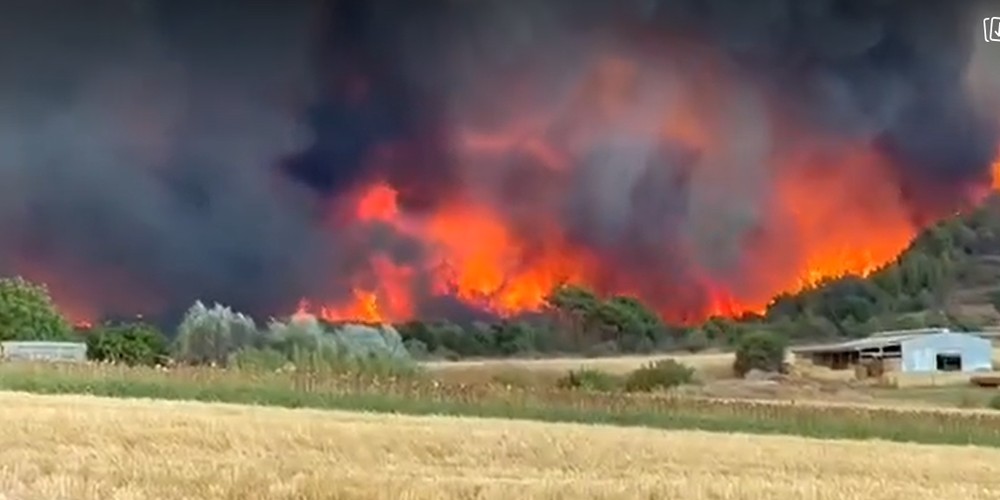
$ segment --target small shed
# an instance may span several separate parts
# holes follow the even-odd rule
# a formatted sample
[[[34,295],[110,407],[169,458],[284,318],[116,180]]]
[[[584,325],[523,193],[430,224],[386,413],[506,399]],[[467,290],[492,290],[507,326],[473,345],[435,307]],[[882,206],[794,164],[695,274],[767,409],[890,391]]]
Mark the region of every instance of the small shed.
[[[797,357],[811,359],[814,364],[835,369],[857,369],[864,366],[868,375],[876,376],[885,371],[898,371],[906,373],[949,372],[975,372],[992,370],[992,346],[989,340],[973,333],[955,332],[942,329],[933,331],[917,331],[909,333],[878,334],[868,338],[834,344],[798,348],[791,350]]]
[[[79,342],[26,341],[6,341],[0,343],[0,361],[16,361],[21,360],[44,361],[85,362],[87,358],[87,344]]]

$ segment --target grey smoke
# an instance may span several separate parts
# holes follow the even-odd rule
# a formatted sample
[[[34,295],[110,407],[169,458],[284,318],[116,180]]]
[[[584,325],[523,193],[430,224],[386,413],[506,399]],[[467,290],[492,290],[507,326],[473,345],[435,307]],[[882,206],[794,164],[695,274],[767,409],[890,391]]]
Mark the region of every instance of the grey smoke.
[[[297,28],[308,22],[307,11],[283,10],[286,17],[260,23],[237,14],[212,17],[211,8],[178,22],[169,31],[156,24],[163,19],[153,2],[104,2],[85,5],[62,1],[57,12],[46,6],[14,2],[0,7],[0,30],[17,43],[5,43],[0,91],[0,196],[3,201],[0,271],[14,272],[25,259],[45,269],[56,293],[68,289],[90,295],[75,299],[96,302],[107,312],[130,313],[136,296],[151,295],[171,307],[183,308],[197,298],[216,299],[256,311],[294,303],[298,294],[308,294],[314,273],[322,273],[335,248],[326,233],[308,221],[293,197],[276,197],[270,178],[275,159],[302,146],[304,133],[287,96],[306,82],[307,39]],[[169,38],[169,34],[193,30],[186,41],[210,31],[197,23],[228,31],[221,43],[209,39],[190,49]],[[132,297],[117,291],[117,303],[105,303],[121,286],[136,290]],[[241,28],[260,30],[267,38],[254,42],[255,32],[241,32]],[[289,27],[282,24],[290,16],[298,19]]]
[[[745,272],[743,244],[752,235],[795,239],[777,227],[766,227],[778,159],[793,153],[803,158],[838,144],[870,144],[891,166],[916,221],[944,214],[963,204],[967,185],[984,180],[998,137],[990,95],[999,86],[1000,73],[981,40],[981,15],[975,3],[911,0],[551,0],[264,2],[106,0],[97,2],[4,3],[0,12],[0,56],[0,272],[16,272],[25,259],[80,285],[54,284],[90,293],[104,311],[127,312],[133,294],[110,293],[112,289],[144,289],[168,307],[184,308],[195,299],[218,300],[256,314],[281,313],[300,297],[344,294],[347,277],[364,265],[370,249],[387,248],[401,260],[419,261],[420,248],[377,227],[372,233],[338,230],[322,218],[326,202],[365,182],[383,178],[401,187],[403,207],[416,212],[457,193],[472,193],[497,205],[530,240],[542,232],[539,213],[561,220],[575,243],[587,246],[610,263],[606,284],[629,284],[665,309],[698,309],[703,301],[695,270],[750,296],[757,291],[759,274]],[[533,111],[550,117],[536,134],[563,145],[575,167],[571,174],[542,173],[522,157],[468,165],[455,139],[457,130],[501,128]],[[625,105],[629,119],[604,120],[576,95],[597,54],[621,56],[639,62],[640,83]],[[660,115],[693,103],[713,143],[706,146],[666,140],[650,130]],[[387,143],[405,148],[404,161],[372,166],[370,152]],[[360,104],[351,96],[360,80],[368,95]]]

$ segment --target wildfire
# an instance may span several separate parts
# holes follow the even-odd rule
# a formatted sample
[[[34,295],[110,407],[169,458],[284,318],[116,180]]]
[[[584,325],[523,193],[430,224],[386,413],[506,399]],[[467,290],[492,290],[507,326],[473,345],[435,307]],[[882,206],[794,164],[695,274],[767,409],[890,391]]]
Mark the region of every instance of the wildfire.
[[[650,103],[638,98],[641,67],[628,61],[604,57],[560,112],[546,118],[541,110],[532,110],[532,116],[486,132],[468,126],[455,131],[452,144],[464,175],[473,179],[429,209],[412,212],[401,207],[400,187],[379,178],[338,200],[338,213],[346,213],[352,227],[389,233],[420,251],[395,252],[375,243],[345,282],[342,276],[330,278],[344,288],[341,300],[301,300],[294,315],[311,314],[328,321],[396,322],[413,318],[421,313],[421,300],[446,296],[476,309],[506,316],[541,309],[550,290],[563,283],[582,284],[602,292],[636,296],[659,311],[666,320],[692,322],[714,316],[735,317],[745,313],[761,313],[776,294],[801,290],[829,278],[853,274],[865,276],[896,257],[917,233],[889,164],[867,144],[848,144],[821,150],[806,149],[768,158],[768,168],[755,174],[763,188],[720,168],[739,162],[715,160],[728,139],[712,109],[698,103],[725,103],[728,95],[724,84],[707,74],[681,85],[678,99]],[[609,129],[646,143],[681,145],[701,162],[670,173],[677,182],[694,182],[704,197],[698,217],[689,219],[686,231],[670,237],[671,248],[646,248],[634,256],[580,243],[559,217],[576,171]],[[732,214],[715,210],[715,206],[736,203],[729,199],[743,186],[763,192],[745,206],[755,223],[717,221]],[[649,228],[612,228],[618,240],[643,239],[642,231],[662,232],[669,223],[655,220]],[[527,165],[545,176],[538,186],[530,176],[503,178],[510,164]],[[715,268],[703,254],[738,245],[738,254]],[[531,203],[505,207],[510,194],[496,196],[498,183]],[[660,254],[673,261],[664,269],[643,268]],[[612,184],[632,175],[622,170],[599,177]],[[1000,190],[1000,161],[993,165],[992,190]],[[730,184],[729,191],[711,191],[713,183]],[[630,178],[640,189],[656,181]],[[649,111],[663,106],[661,114]],[[675,195],[656,193],[662,199]]]
[[[416,313],[413,284],[419,275],[428,277],[432,295],[453,297],[476,308],[503,315],[539,309],[550,289],[561,283],[581,283],[609,293],[633,294],[659,309],[666,318],[684,321],[762,311],[776,293],[796,291],[831,277],[853,274],[867,275],[902,251],[918,230],[911,221],[886,162],[865,145],[850,145],[820,154],[806,150],[800,155],[771,158],[773,176],[759,225],[764,228],[743,246],[740,273],[747,278],[741,284],[699,267],[697,253],[717,245],[703,242],[681,256],[688,269],[687,283],[702,295],[686,310],[678,311],[676,293],[686,293],[684,289],[648,287],[646,281],[671,278],[651,274],[619,272],[615,261],[572,242],[546,205],[528,217],[533,231],[526,234],[508,211],[487,196],[456,192],[430,214],[406,214],[400,210],[395,187],[385,182],[374,182],[356,193],[353,209],[354,219],[361,224],[379,223],[419,243],[425,251],[418,261],[403,266],[384,254],[376,254],[365,271],[357,276],[348,301],[319,307],[322,318],[385,321],[407,319]],[[602,57],[560,117],[524,119],[499,132],[458,131],[455,145],[469,172],[480,172],[500,158],[530,158],[530,163],[557,176],[571,173],[588,147],[609,126],[620,124],[630,136],[683,144],[710,160],[723,141],[716,116],[698,102],[726,102],[727,90],[710,72],[684,84],[687,98],[661,103],[667,111],[651,119],[650,104],[638,99],[640,67],[630,61]],[[733,172],[704,170],[695,174],[724,183]],[[715,225],[710,212],[704,222]],[[536,189],[525,182],[521,190]]]
[[[1000,153],[989,174],[980,155],[995,124],[987,119],[997,78],[987,61],[948,26],[931,34],[940,50],[925,58],[910,37],[928,33],[923,20],[961,21],[963,10],[911,11],[899,4],[860,13],[831,11],[823,33],[835,40],[902,15],[921,29],[894,30],[877,46],[832,47],[796,30],[782,30],[781,15],[733,24],[735,9],[672,9],[630,4],[565,11],[559,1],[526,10],[494,3],[458,2],[405,17],[359,1],[325,9],[314,26],[254,26],[277,33],[310,31],[307,57],[253,44],[214,47],[234,60],[233,77],[220,79],[211,63],[189,67],[200,104],[176,113],[177,79],[149,65],[93,76],[85,66],[68,68],[64,80],[88,113],[66,117],[60,107],[32,106],[18,133],[54,147],[18,148],[5,158],[14,195],[5,200],[2,268],[47,284],[67,319],[79,328],[130,312],[167,313],[197,297],[223,300],[254,315],[280,314],[303,295],[295,313],[335,321],[395,322],[435,315],[466,318],[479,311],[507,317],[544,308],[547,294],[559,284],[579,284],[605,295],[633,295],[672,323],[763,312],[774,297],[845,275],[868,275],[899,256],[930,217],[948,215],[1000,189]],[[306,92],[292,104],[259,100],[257,91],[283,81]],[[94,124],[86,141],[63,137],[72,127],[51,127],[52,117]],[[197,32],[172,41],[179,52],[200,50]],[[737,39],[717,36],[719,26],[740,28]],[[311,71],[293,71],[284,60],[302,61]],[[297,9],[280,19],[309,16]],[[75,157],[93,160],[77,169]]]

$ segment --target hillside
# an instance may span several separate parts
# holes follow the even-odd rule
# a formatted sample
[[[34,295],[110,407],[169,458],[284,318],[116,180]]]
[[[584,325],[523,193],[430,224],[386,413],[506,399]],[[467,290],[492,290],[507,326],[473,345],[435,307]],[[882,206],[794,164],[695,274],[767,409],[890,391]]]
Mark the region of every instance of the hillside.
[[[931,326],[973,331],[1000,323],[1000,196],[993,196],[973,211],[941,221],[921,232],[898,258],[866,277],[848,276],[828,280],[794,294],[778,295],[763,315],[746,315],[738,319],[715,317],[699,325],[684,326],[664,324],[648,307],[631,297],[601,297],[582,287],[565,287],[552,291],[545,312],[489,323],[460,325],[445,321],[414,321],[396,326],[413,354],[450,358],[508,356],[521,356],[532,353],[579,353],[601,355],[680,349],[695,351],[714,346],[726,346],[750,330],[771,330],[797,343],[860,337],[882,330]]]
[[[928,326],[946,326],[958,329],[977,329],[1000,323],[1000,221],[1000,197],[992,196],[974,211],[944,220],[924,230],[897,259],[866,278],[851,276],[831,280],[793,295],[778,296],[768,310],[762,322],[775,326],[787,325],[791,336],[800,338],[847,337],[863,336],[876,330]]]

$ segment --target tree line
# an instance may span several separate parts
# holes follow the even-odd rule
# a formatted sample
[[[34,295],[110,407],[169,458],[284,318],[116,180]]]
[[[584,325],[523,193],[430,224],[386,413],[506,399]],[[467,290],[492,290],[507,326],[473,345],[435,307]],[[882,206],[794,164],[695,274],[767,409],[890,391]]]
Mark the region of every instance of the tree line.
[[[969,214],[944,220],[924,230],[899,257],[867,277],[847,276],[830,279],[797,293],[777,295],[764,314],[730,318],[714,317],[696,325],[669,325],[642,302],[630,296],[602,296],[582,286],[564,285],[552,290],[542,311],[489,321],[460,324],[445,320],[414,320],[371,331],[381,332],[383,349],[414,358],[450,359],[565,354],[594,356],[683,350],[696,352],[713,347],[735,348],[742,337],[763,332],[787,343],[862,337],[879,330],[935,326],[969,331],[984,326],[954,311],[952,295],[964,289],[994,289],[979,299],[1000,309],[1000,201],[995,197]],[[343,326],[315,320],[310,324],[288,320],[257,326],[251,318],[221,306],[210,308],[195,303],[174,333],[166,334],[142,320],[106,322],[76,334],[57,311],[44,286],[16,278],[0,279],[0,340],[21,339],[27,340],[85,338],[95,358],[147,364],[168,358],[184,362],[221,364],[267,360],[276,365],[308,352],[312,356],[352,353],[371,343],[364,334],[346,334]]]

